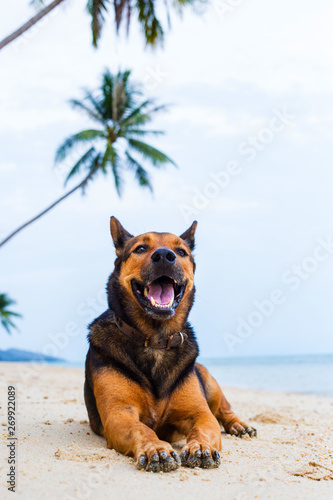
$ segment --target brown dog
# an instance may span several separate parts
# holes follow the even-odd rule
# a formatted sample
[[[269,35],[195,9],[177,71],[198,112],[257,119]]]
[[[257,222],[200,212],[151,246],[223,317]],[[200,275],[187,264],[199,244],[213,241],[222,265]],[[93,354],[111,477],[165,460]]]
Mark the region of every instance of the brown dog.
[[[125,230],[117,219],[111,217],[111,232],[117,255],[114,270],[109,279],[107,290],[109,309],[91,324],[89,337],[90,345],[86,361],[85,399],[92,430],[97,434],[105,436],[108,447],[135,458],[138,468],[156,472],[161,471],[167,472],[175,469],[181,464],[191,467],[199,466],[205,468],[217,467],[220,463],[221,437],[221,424],[229,434],[255,436],[257,431],[243,422],[234,414],[216,381],[203,366],[195,362],[198,354],[198,346],[192,329],[187,320],[194,298],[194,277],[195,265],[192,253],[197,222],[179,237],[169,233],[150,232],[134,237]],[[186,443],[181,452],[181,460],[170,444],[186,437]]]

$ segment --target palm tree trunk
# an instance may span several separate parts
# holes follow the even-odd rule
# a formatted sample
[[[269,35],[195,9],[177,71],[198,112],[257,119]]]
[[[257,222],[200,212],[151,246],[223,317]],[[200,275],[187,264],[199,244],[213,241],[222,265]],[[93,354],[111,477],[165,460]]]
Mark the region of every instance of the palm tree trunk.
[[[18,228],[13,232],[7,236],[4,240],[0,242],[0,247],[2,246],[22,230],[37,220],[52,209],[62,201],[72,194],[80,188],[85,186],[89,180],[99,168],[99,165],[89,172],[89,173],[79,184],[64,195],[57,200],[44,210],[36,216],[31,219]]]
[[[34,25],[41,19],[56,7],[64,0],[54,0],[51,4],[47,6],[39,12],[27,22],[21,26],[18,30],[15,31],[10,35],[3,39],[0,43],[0,50],[13,41],[25,32]]]

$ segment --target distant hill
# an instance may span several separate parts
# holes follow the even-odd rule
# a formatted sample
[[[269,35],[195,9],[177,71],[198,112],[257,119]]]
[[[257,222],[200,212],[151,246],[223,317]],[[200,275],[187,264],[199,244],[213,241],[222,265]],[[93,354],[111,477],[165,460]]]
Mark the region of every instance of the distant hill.
[[[17,349],[12,348],[7,350],[0,350],[0,361],[19,361],[23,362],[36,361],[42,361],[51,363],[58,362],[64,362],[65,360],[58,358],[50,356],[44,355],[40,353],[28,351]]]

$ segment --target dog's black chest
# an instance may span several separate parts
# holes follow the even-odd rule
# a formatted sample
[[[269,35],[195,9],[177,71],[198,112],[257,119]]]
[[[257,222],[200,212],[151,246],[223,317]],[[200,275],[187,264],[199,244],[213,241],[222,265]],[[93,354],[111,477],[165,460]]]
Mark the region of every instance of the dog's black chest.
[[[148,383],[150,390],[157,399],[161,399],[167,397],[172,393],[176,386],[180,384],[186,377],[186,375],[194,369],[194,365],[198,352],[197,344],[194,338],[189,340],[186,344],[169,350],[148,348],[136,353],[135,361],[139,369]]]

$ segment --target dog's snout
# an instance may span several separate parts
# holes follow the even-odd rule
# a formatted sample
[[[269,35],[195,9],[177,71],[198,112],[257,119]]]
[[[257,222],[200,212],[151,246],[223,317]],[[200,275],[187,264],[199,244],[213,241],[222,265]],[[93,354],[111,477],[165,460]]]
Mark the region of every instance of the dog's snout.
[[[154,264],[155,264],[161,267],[169,266],[174,264],[176,260],[176,254],[171,250],[166,248],[162,248],[157,250],[156,250],[153,254],[151,258]]]

